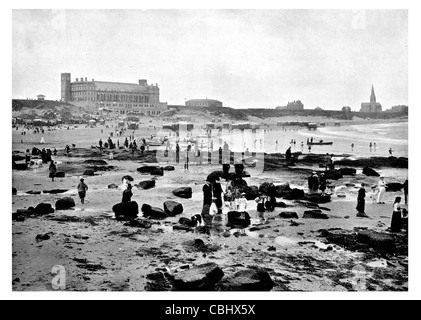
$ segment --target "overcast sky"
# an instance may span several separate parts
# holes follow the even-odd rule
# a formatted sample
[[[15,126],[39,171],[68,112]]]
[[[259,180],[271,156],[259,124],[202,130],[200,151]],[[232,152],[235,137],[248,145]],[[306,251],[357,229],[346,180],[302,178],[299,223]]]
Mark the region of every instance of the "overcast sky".
[[[45,94],[48,99],[60,99],[60,72],[70,72],[73,79],[83,77],[103,81],[136,82],[140,79],[147,79],[149,83],[158,83],[160,90],[160,101],[172,104],[184,104],[185,99],[202,98],[216,99],[233,108],[272,108],[285,105],[290,101],[300,99],[307,108],[340,109],[346,105],[359,111],[361,102],[369,101],[372,83],[378,100],[385,108],[400,104],[408,104],[408,16],[406,10],[370,10],[366,11],[344,10],[66,10],[62,11],[40,10],[13,10],[12,60],[12,98],[36,98],[36,94]]]

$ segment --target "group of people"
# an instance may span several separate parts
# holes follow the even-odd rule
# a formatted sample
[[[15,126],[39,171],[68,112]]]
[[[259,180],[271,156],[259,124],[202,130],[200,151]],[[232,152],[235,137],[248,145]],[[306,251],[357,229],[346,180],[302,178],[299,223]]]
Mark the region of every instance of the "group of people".
[[[322,195],[324,194],[327,186],[327,181],[325,176],[322,172],[319,176],[314,170],[311,175],[308,179],[308,184],[309,194],[315,194],[319,192],[320,189]]]
[[[397,196],[393,204],[393,211],[391,221],[391,225],[390,230],[393,232],[400,232],[403,226],[407,224],[408,218],[408,209],[401,206],[402,196]],[[365,187],[368,186],[363,182],[358,192],[357,205],[357,217],[369,218],[369,217],[365,212],[365,203],[366,191]],[[385,204],[384,199],[384,195],[386,191],[386,183],[383,176],[381,176],[376,188],[378,189],[376,203],[379,204]],[[405,205],[408,205],[408,180],[406,180],[403,185],[404,193]]]

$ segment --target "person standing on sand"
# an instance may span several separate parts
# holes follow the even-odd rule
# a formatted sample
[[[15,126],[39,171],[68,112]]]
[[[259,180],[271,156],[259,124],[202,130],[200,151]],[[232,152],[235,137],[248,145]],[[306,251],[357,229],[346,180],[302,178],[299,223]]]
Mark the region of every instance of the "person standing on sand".
[[[326,186],[327,182],[325,177],[323,172],[322,174],[321,172],[319,180],[320,184],[319,190],[320,189],[322,193],[323,196],[325,194]]]
[[[351,150],[354,151],[354,143],[352,143],[351,146]]]
[[[86,191],[88,190],[88,186],[84,183],[84,179],[82,178],[81,178],[77,188],[80,199],[82,204],[84,204],[84,200],[86,195]]]
[[[357,205],[356,210],[358,211],[357,216],[358,217],[368,217],[365,213],[365,198],[366,194],[365,185],[363,182],[361,185],[361,187],[358,192]]]
[[[222,189],[220,181],[220,178],[218,178],[214,181],[213,186],[213,190],[212,190],[214,198],[216,198],[216,199],[215,203],[217,207],[219,212],[222,212]]]
[[[408,179],[406,180],[405,181],[403,185],[404,193],[405,201],[405,205],[409,204],[408,203]]]
[[[210,206],[212,202],[212,189],[210,181],[207,178],[205,182],[205,183],[202,189],[203,193],[203,206],[208,205]]]
[[[261,193],[259,193],[259,198],[258,196],[255,200],[257,204],[256,213],[257,211],[257,219],[261,225],[262,224],[265,223],[267,220],[264,215],[265,211],[266,211],[265,206],[265,200],[266,200],[265,196]]]
[[[57,169],[55,163],[54,165],[54,161],[52,161],[50,162],[49,171],[49,177],[53,179],[51,180],[54,181],[54,179]]]
[[[389,153],[391,157],[393,155],[393,151],[392,148],[389,148]]]
[[[400,203],[401,201],[401,196],[400,198],[399,196],[395,198],[395,201],[393,205],[393,210],[391,222],[391,227],[390,227],[392,232],[400,232],[402,227],[402,211]]]
[[[385,192],[386,192],[386,183],[383,176],[381,176],[379,181],[378,183],[378,187],[379,191],[377,201],[378,204],[385,204],[384,200],[383,200]]]
[[[130,183],[128,183],[127,188],[123,191],[122,202],[130,202],[133,195],[132,191],[132,187]]]

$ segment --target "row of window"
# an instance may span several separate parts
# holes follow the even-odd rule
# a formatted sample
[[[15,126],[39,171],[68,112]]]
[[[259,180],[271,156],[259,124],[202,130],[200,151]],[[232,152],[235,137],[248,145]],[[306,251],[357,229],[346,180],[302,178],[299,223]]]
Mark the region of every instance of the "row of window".
[[[160,115],[161,111],[153,111],[149,110],[144,112],[145,113],[149,115]],[[127,111],[127,112],[124,110],[120,110],[120,114],[130,113],[134,114],[138,114],[142,113],[142,111]]]

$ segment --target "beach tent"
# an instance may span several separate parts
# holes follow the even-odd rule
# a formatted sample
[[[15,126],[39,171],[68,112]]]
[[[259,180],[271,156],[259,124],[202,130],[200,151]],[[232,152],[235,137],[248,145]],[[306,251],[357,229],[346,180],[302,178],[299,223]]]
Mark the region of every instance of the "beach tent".
[[[118,127],[124,127],[125,123],[125,122],[121,120],[119,121],[118,122]]]
[[[214,129],[215,127],[214,123],[206,123],[206,128],[209,129]]]
[[[89,120],[88,123],[91,128],[95,126],[96,126],[96,121],[94,120]]]
[[[139,127],[138,123],[137,123],[133,121],[132,121],[128,123],[128,129],[133,130],[135,130],[139,128]]]
[[[309,130],[314,129],[314,130],[317,129],[317,123],[308,123],[307,126]]]

